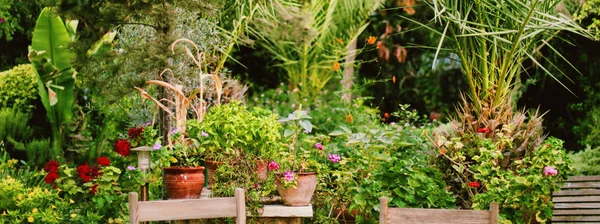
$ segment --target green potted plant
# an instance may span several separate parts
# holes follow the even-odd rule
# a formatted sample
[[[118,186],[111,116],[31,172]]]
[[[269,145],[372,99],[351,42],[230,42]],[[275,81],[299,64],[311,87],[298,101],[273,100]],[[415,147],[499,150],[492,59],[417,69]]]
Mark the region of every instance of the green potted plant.
[[[308,206],[310,203],[318,182],[317,174],[322,167],[322,163],[329,161],[335,163],[339,162],[342,158],[337,154],[327,154],[322,143],[307,135],[313,130],[313,124],[309,121],[311,118],[306,111],[301,111],[301,104],[298,110],[288,115],[288,117],[279,121],[285,123],[289,126],[284,129],[284,136],[288,143],[286,148],[280,151],[281,165],[269,163],[269,168],[274,167],[281,167],[284,172],[279,174],[276,180],[277,190],[285,206]]]
[[[237,101],[226,104],[214,106],[208,111],[205,118],[202,122],[196,121],[189,122],[189,131],[190,137],[197,140],[206,153],[205,163],[208,169],[209,181],[209,187],[214,183],[214,173],[220,164],[225,162],[234,163],[243,160],[252,160],[256,161],[257,173],[262,180],[266,177],[267,161],[273,158],[279,150],[281,146],[280,136],[281,124],[277,122],[277,116],[267,111],[256,108],[251,110]]]

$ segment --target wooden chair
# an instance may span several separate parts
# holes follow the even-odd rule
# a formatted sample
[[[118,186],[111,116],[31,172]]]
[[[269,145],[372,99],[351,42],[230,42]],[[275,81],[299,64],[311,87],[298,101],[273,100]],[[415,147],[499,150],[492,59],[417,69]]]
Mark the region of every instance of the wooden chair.
[[[499,208],[497,203],[491,203],[490,209],[489,211],[481,210],[467,210],[445,209],[424,209],[402,208],[388,208],[388,199],[383,196],[380,200],[380,211],[379,224],[396,224],[400,223],[421,224],[483,224],[497,224],[498,222]]]
[[[552,200],[554,204],[554,211],[552,219],[552,223],[600,223],[600,176],[573,176],[560,185],[561,191],[553,192],[553,196]]]
[[[235,197],[210,198],[204,199],[183,199],[171,200],[149,201],[138,201],[138,194],[135,192],[130,192],[129,197],[130,223],[135,224],[145,221],[185,220],[192,219],[218,218],[231,217],[236,217],[236,224],[246,224],[245,194],[243,189],[237,188],[235,191]]]

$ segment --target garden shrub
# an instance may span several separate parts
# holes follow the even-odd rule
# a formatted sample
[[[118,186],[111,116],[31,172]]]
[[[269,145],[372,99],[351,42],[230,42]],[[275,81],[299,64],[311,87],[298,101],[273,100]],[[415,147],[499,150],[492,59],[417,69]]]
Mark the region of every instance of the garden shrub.
[[[13,67],[11,70],[0,72],[0,108],[9,108],[13,107],[23,111],[29,112],[33,109],[32,102],[38,99],[37,78],[34,72],[32,64],[23,64]]]
[[[28,140],[33,136],[33,130],[27,125],[29,120],[29,114],[22,112],[16,109],[6,108],[0,108],[0,141],[5,140],[6,142],[8,138],[12,138],[14,140],[19,142],[23,141]]]
[[[55,158],[60,155],[52,154],[53,150],[48,150],[51,146],[51,142],[49,138],[41,139],[34,139],[28,142],[24,143],[17,142],[9,138],[9,142],[18,150],[21,150],[25,152],[28,160],[27,163],[33,166],[38,166],[42,165],[51,159],[55,159]]]
[[[600,164],[600,147],[596,147],[592,148],[590,145],[586,145],[586,149],[580,151],[576,153],[570,153],[569,156],[573,161],[574,175],[600,175],[600,166],[597,165]]]

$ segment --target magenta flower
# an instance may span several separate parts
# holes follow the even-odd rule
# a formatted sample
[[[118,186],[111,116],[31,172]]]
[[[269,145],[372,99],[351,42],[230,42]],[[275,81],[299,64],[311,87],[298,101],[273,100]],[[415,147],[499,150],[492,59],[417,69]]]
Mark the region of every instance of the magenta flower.
[[[132,171],[130,170],[136,170],[136,167],[132,166],[128,166],[127,169],[128,170]]]
[[[0,18],[0,23],[1,23],[5,22],[5,18]]]
[[[323,143],[316,143],[314,146],[316,149],[323,150],[324,148],[322,144]]]
[[[284,171],[283,177],[284,175],[284,180],[288,182],[290,182],[294,181],[295,177],[294,173],[291,171],[286,171],[285,173]]]
[[[280,169],[280,167],[278,163],[274,161],[271,161],[270,163],[269,161],[268,168],[269,171],[278,170]]]
[[[336,163],[340,161],[341,159],[340,155],[336,154],[329,154],[329,156],[328,157],[331,162]]]
[[[554,176],[558,174],[558,170],[555,168],[551,166],[546,166],[543,171],[545,176]]]

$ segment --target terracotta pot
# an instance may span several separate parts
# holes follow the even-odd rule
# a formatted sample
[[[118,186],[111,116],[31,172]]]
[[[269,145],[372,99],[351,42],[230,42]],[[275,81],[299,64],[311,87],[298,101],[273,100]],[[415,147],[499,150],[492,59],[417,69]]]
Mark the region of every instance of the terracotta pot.
[[[316,172],[308,172],[306,173],[295,173],[298,177],[297,176],[298,183],[296,188],[290,187],[284,188],[282,181],[281,176],[277,178],[276,185],[277,183],[277,190],[283,201],[284,206],[308,206],[310,203],[318,182],[317,176]]]
[[[205,160],[205,164],[207,169],[208,179],[208,187],[211,188],[212,188],[213,184],[215,181],[215,174],[216,170],[219,166],[223,164],[223,162],[210,160]]]
[[[256,172],[257,174],[259,179],[264,181],[265,180],[266,180],[267,175],[268,161],[264,160],[257,160],[256,163]]]
[[[168,195],[170,199],[187,199],[198,198],[201,194],[204,184],[205,179],[203,174],[205,167],[199,166],[201,167],[175,167],[163,168],[163,173],[164,175],[163,180]]]

